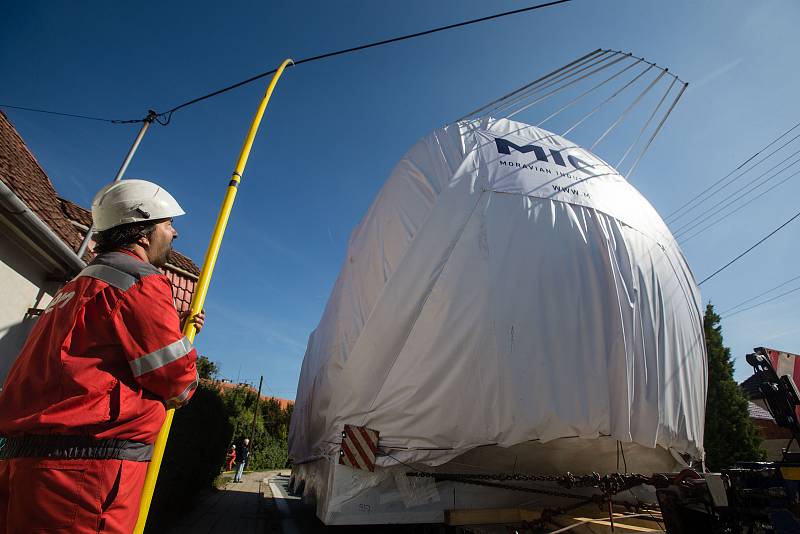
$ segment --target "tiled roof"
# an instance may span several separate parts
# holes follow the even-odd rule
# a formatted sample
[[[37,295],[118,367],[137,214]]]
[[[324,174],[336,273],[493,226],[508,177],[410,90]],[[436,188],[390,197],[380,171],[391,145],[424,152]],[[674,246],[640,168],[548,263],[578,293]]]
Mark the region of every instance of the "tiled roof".
[[[58,198],[63,212],[69,219],[85,227],[91,226],[92,220],[90,211],[64,198]],[[178,268],[188,272],[195,276],[199,276],[200,270],[198,266],[189,258],[178,252],[172,250],[168,259],[168,263]]]
[[[180,313],[190,308],[192,298],[196,282],[185,277],[168,268],[161,268],[162,271],[172,283],[173,295],[176,307]]]
[[[765,420],[774,422],[774,418],[772,416],[769,411],[754,403],[748,400],[748,413],[750,418],[753,419]]]
[[[211,382],[218,387],[223,394],[239,388],[243,388],[254,394],[257,393],[256,389],[248,384],[234,384],[233,382],[216,380],[207,382]],[[265,401],[268,400],[274,400],[280,405],[281,409],[285,409],[290,405],[294,405],[294,401],[287,399],[262,395],[261,399]]]
[[[66,243],[76,251],[81,243],[81,236],[63,213],[55,190],[48,177],[5,114],[0,110],[0,179],[45,223]]]
[[[91,212],[66,199],[58,197],[52,183],[7,117],[0,110],[0,179],[46,224],[69,246],[74,250],[78,249],[85,234],[85,229],[91,226]],[[196,278],[200,271],[196,264],[190,259],[175,251],[171,251],[166,269],[162,269],[172,283],[176,306],[180,312],[188,309],[196,282],[179,271],[184,271]],[[94,255],[89,247],[83,259],[88,262]]]
[[[59,197],[59,201],[62,211],[66,217],[72,221],[76,222],[87,228],[91,226],[92,219],[90,210],[83,208],[72,202],[66,199]]]
[[[172,249],[168,258],[167,263],[175,266],[196,276],[200,275],[200,269],[191,259]]]

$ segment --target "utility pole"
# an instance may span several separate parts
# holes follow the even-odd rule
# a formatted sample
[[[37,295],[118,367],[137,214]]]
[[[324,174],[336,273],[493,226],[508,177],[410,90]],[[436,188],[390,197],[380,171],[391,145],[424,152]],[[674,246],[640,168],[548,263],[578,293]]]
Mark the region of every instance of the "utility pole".
[[[141,141],[150,126],[157,116],[155,111],[149,109],[147,117],[144,120],[142,126],[126,156],[113,181],[117,182],[121,180],[129,164],[138,148]],[[82,259],[94,232],[94,222],[87,231],[79,248],[76,253],[78,257]]]
[[[254,440],[255,431],[256,427],[256,421],[258,410],[263,380],[263,375],[261,375],[260,378],[258,392],[254,409],[254,413],[251,434],[251,447]]]

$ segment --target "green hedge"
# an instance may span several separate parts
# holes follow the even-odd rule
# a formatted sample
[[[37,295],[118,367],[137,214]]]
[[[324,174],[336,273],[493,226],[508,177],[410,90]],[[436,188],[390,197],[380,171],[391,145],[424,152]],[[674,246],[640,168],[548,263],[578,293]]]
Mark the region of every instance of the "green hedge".
[[[250,470],[280,469],[288,465],[287,439],[291,408],[284,410],[276,400],[259,402],[254,435],[252,434],[256,395],[250,388],[240,387],[224,392],[214,382],[202,381],[189,405],[176,411],[147,524],[146,534],[154,534],[160,532],[177,519],[191,512],[199,493],[214,490],[214,481],[221,472],[230,443],[239,443],[246,437],[251,438]]]
[[[175,519],[189,512],[201,490],[213,488],[213,482],[220,472],[228,444],[233,430],[222,398],[215,387],[201,384],[188,405],[176,411],[154,495],[146,530],[147,534],[160,532]]]
[[[289,423],[292,411],[291,406],[285,410],[281,408],[279,403],[272,399],[259,402],[255,428],[253,433],[253,417],[256,395],[250,388],[240,387],[228,392],[223,396],[223,400],[226,405],[234,431],[231,442],[238,445],[246,438],[251,438],[250,449],[251,453],[248,469],[255,470],[280,469],[286,467],[288,459],[287,442]]]

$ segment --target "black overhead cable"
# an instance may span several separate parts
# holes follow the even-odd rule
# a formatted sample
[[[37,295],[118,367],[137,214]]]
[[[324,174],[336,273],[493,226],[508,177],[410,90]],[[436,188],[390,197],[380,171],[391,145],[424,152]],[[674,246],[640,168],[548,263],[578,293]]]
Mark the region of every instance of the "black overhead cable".
[[[571,0],[558,0],[527,7],[453,24],[435,28],[428,30],[358,46],[318,55],[294,61],[295,66],[302,64],[362,50],[448,30],[498,18],[564,3]],[[159,114],[160,117],[167,117],[165,124],[169,121],[173,112],[193,104],[239,87],[275,73],[278,69],[272,69],[231,85],[186,102]]]
[[[706,231],[719,224],[724,220],[799,174],[800,170],[793,173],[749,199],[747,197],[766,184],[800,162],[799,158],[770,176],[761,179],[796,155],[800,154],[800,150],[797,150],[767,170],[763,172],[712,206],[689,221],[684,223],[673,232],[681,244],[688,242]],[[800,136],[800,133],[762,158],[751,167],[745,170],[722,187],[718,189],[705,199],[704,202],[709,201],[711,197],[719,193],[724,189],[781,150]],[[701,203],[673,219],[672,223],[676,223],[680,219],[702,205]],[[724,210],[743,199],[746,200],[723,215],[718,215]],[[765,147],[762,151],[790,132],[800,124],[794,127]]]
[[[332,57],[427,35],[521,13],[565,3],[572,0],[555,0],[544,3],[461,22],[384,40],[301,59],[293,62],[295,66]],[[159,124],[168,125],[174,112],[194,104],[245,85],[275,73],[277,68],[261,73],[236,83],[180,104],[166,111],[157,114],[156,120]],[[0,104],[0,107],[5,107],[88,119],[109,122],[117,124],[126,123],[138,123],[143,122],[147,119],[119,120],[84,116],[73,114],[52,112],[30,108],[24,108]]]
[[[746,169],[731,179],[725,184],[711,193],[703,200],[688,210],[668,221],[668,224],[675,223],[682,218],[687,216],[692,212],[714,196],[718,194],[738,180],[743,176],[751,171],[800,137],[799,133],[791,139],[762,158],[752,166]],[[797,151],[783,160],[778,164],[761,174],[751,181],[752,182],[762,177],[779,165],[798,153]],[[747,183],[733,193],[734,194],[747,187]],[[690,223],[703,216],[702,214],[695,217]],[[733,195],[729,195],[726,199],[730,198]],[[685,224],[679,228],[684,228]]]
[[[668,221],[681,218],[689,212],[677,215],[688,207],[693,206],[689,211],[693,210],[697,207],[696,203],[702,199],[706,194],[735,173],[744,167],[764,151],[794,130],[800,126],[800,121],[792,127],[753,154],[726,175],[716,181],[694,197],[683,204],[665,217],[664,220]],[[734,181],[752,169],[799,137],[796,136],[774,151],[760,160],[748,169],[744,171],[733,180]],[[715,195],[721,188],[710,194]]]
[[[50,114],[54,115],[98,121],[107,122],[116,124],[139,123],[144,121],[144,119],[123,120],[115,119],[111,119],[89,116],[78,114],[58,112],[54,111],[32,108],[17,106],[2,104],[0,104],[0,108],[4,108],[15,109],[46,114]]]
[[[738,211],[746,207],[756,200],[757,200],[784,183],[790,179],[800,174],[800,170],[798,170],[771,187],[751,198],[746,202],[739,205],[732,210],[703,227],[687,237],[679,237],[679,243],[682,244],[691,240],[720,223]]]
[[[799,211],[789,219],[773,230],[753,245],[720,268],[697,284],[701,285],[715,276],[737,261],[751,251],[775,234],[794,220],[800,217],[800,211]]]
[[[775,286],[753,297],[747,299],[721,312],[720,315],[726,317],[746,310],[744,309],[741,310],[737,309],[756,300],[799,279],[800,279],[800,274]],[[763,301],[762,303],[758,303],[747,308],[746,309],[750,309],[754,307],[770,301],[768,301]],[[781,294],[769,300],[783,296],[793,291],[791,291]]]
[[[707,221],[712,219],[731,205],[745,198],[752,193],[794,166],[800,163],[800,156],[781,169],[765,178],[764,177],[785,163],[792,158],[800,154],[800,149],[793,153],[769,169],[758,176],[753,180],[737,189],[716,203],[709,207],[689,221],[678,227],[673,233],[676,238],[681,237]],[[786,178],[773,186],[767,189],[764,193],[768,192],[785,182]],[[712,222],[708,227],[709,228],[717,223],[720,219]],[[747,204],[744,204],[735,209],[739,209]],[[761,196],[760,195],[749,201],[751,201]],[[793,176],[795,175],[790,175],[787,179]]]
[[[763,301],[727,314],[721,317],[727,318],[752,309],[760,306],[774,301],[800,290],[800,286],[799,286]]]

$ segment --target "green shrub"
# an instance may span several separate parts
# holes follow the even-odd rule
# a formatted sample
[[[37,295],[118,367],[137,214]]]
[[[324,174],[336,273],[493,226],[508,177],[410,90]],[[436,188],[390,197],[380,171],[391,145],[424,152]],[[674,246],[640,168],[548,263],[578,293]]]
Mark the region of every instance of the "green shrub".
[[[704,317],[704,325],[707,353],[708,375],[704,444],[706,455],[706,466],[715,471],[732,466],[739,461],[756,461],[765,459],[765,453],[760,447],[761,441],[756,428],[748,414],[748,402],[742,391],[733,378],[734,370],[730,349],[724,346],[720,318],[715,312],[713,307],[709,302]]]
[[[240,444],[246,436],[251,439],[251,454],[248,470],[280,469],[286,466],[288,457],[287,440],[291,409],[282,409],[276,400],[259,401],[254,434],[253,429],[253,415],[256,405],[256,393],[249,388],[241,387],[223,392],[215,382],[202,381],[189,404],[176,411],[160,472],[147,524],[146,534],[161,532],[176,519],[191,512],[200,491],[213,491],[224,486],[224,477],[220,476],[227,451],[232,443]]]
[[[240,387],[226,393],[223,398],[229,414],[231,424],[234,429],[232,443],[241,444],[246,437],[251,439],[250,449],[251,453],[248,468],[254,470],[279,469],[286,467],[288,459],[288,431],[292,410],[291,406],[287,409],[282,409],[278,401],[271,399],[259,402],[254,433],[253,430],[253,417],[256,395],[254,391],[244,387]]]
[[[147,524],[147,533],[161,532],[174,519],[188,513],[201,490],[213,488],[215,479],[219,475],[232,432],[226,409],[219,392],[215,387],[201,384],[188,405],[176,411],[160,472]]]

